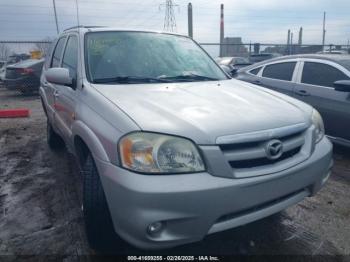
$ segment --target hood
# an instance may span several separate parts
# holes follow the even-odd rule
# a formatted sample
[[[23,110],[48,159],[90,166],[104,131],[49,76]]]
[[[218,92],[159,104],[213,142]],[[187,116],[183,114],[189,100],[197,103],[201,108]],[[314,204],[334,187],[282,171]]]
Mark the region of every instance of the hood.
[[[311,107],[269,90],[265,90],[241,81],[233,79],[218,82],[214,81],[179,83],[108,85],[93,85],[100,93],[124,111],[142,130],[176,135],[189,138],[199,144],[215,144],[217,138],[221,136],[232,135],[269,129],[310,122]]]

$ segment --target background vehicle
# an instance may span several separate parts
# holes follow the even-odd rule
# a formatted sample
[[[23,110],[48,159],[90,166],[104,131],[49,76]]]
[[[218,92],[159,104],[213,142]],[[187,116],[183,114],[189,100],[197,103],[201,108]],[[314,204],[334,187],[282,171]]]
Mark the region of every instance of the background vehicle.
[[[349,54],[349,50],[333,50],[327,49],[329,50],[326,50],[322,51],[316,53],[318,54],[337,54],[341,55],[339,54],[347,55]]]
[[[228,77],[204,50],[189,37],[174,34],[145,31],[130,31],[107,28],[80,27],[67,30],[60,35],[43,69],[40,92],[44,110],[47,116],[47,140],[50,147],[55,148],[65,145],[76,156],[81,167],[84,181],[83,208],[86,230],[90,245],[95,248],[102,248],[115,232],[124,240],[142,249],[158,249],[171,247],[201,240],[207,235],[248,223],[278,212],[316,193],[328,179],[332,162],[332,144],[325,138],[321,116],[312,107],[295,99],[261,88],[258,92],[254,86]]]
[[[231,71],[231,74],[234,74],[237,70],[246,66],[251,65],[251,64],[247,58],[241,57],[219,57],[214,60],[220,65],[224,65],[229,67]]]
[[[276,59],[265,61],[243,69],[238,72],[236,76],[239,79],[269,88],[286,94],[308,103],[317,109],[321,114],[325,122],[326,134],[335,142],[350,146],[350,55],[320,55],[298,55],[282,57]]]
[[[3,82],[5,77],[5,73],[6,63],[7,65],[6,61],[0,61],[0,87],[4,86],[3,85]]]
[[[260,53],[258,54],[251,54],[249,58],[249,62],[252,64],[266,60],[271,59],[273,58],[282,56],[281,54],[273,53]]]
[[[27,93],[36,92],[39,90],[40,82],[40,78],[44,61],[44,59],[36,60],[38,59],[28,59],[6,67],[6,71],[5,75],[4,84],[7,89],[16,90],[20,91],[22,93]]]

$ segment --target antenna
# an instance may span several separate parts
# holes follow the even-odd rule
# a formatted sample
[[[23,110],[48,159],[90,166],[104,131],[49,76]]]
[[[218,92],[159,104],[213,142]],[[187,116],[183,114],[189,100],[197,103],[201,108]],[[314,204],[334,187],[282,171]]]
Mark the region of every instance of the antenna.
[[[164,25],[164,29],[165,31],[176,32],[176,21],[174,11],[174,7],[179,5],[174,4],[172,0],[166,0],[165,6],[166,6],[165,12]]]
[[[59,33],[59,29],[57,16],[56,5],[55,0],[53,0],[53,7],[54,11],[55,21],[56,26],[57,36]]]
[[[77,15],[78,35],[78,58],[80,61],[80,69],[78,73],[78,69],[77,72],[79,75],[79,80],[77,76],[77,86],[80,80],[81,82],[81,86],[83,89],[83,83],[82,78],[83,80],[82,73],[83,72],[82,70],[83,66],[81,54],[80,49],[81,49],[80,38],[80,24],[79,11],[79,7],[78,0],[76,0],[76,11]]]
[[[78,0],[76,0],[76,11],[77,19],[78,31],[80,26],[79,13],[79,9]]]

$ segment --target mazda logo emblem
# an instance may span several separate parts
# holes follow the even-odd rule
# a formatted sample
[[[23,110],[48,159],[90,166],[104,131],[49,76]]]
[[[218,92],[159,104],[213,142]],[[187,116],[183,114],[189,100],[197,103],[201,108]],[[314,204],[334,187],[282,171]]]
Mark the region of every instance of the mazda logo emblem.
[[[275,160],[279,158],[283,153],[283,143],[279,140],[276,139],[272,140],[267,143],[266,142],[265,151],[268,159]]]

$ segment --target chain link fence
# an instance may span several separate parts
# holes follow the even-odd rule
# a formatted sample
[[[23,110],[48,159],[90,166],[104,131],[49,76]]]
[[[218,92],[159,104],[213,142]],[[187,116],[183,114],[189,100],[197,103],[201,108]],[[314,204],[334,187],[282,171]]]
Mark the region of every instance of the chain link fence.
[[[249,58],[259,56],[270,55],[270,57],[274,57],[286,55],[303,54],[315,54],[319,53],[340,54],[350,54],[350,45],[336,45],[332,44],[328,45],[304,45],[293,44],[289,45],[285,44],[252,43],[246,44],[231,44],[209,43],[199,43],[211,56],[216,57],[244,57]]]
[[[18,61],[27,59],[31,57],[30,54],[34,51],[40,51],[40,52],[43,57],[47,54],[48,54],[51,44],[51,40],[46,40],[48,41],[0,41],[0,61],[6,61],[10,63],[18,62]]]
[[[220,46],[221,48],[221,56],[232,56],[252,58],[258,56],[270,55],[270,57],[274,57],[284,55],[315,53],[331,53],[350,54],[350,45],[324,45],[326,46],[318,45],[302,45],[294,44],[290,45],[284,44],[269,44],[265,43],[233,44],[207,43],[199,43],[213,58],[220,56]],[[43,57],[49,53],[52,40],[46,40],[44,41],[0,41],[0,61],[22,60],[30,57],[30,53],[33,51],[40,51]]]

